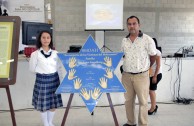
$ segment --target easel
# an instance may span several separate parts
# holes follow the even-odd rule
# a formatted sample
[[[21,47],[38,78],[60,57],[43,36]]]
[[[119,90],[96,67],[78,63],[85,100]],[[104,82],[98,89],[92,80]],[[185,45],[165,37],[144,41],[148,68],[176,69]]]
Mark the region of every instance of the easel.
[[[61,126],[65,126],[65,124],[67,117],[71,104],[74,94],[75,93],[71,93],[69,98],[68,102],[64,115],[61,125]],[[115,126],[119,126],[117,119],[116,114],[114,110],[114,105],[113,107],[112,101],[110,95],[110,93],[106,93],[107,95],[107,96],[111,110],[113,117],[115,125]]]
[[[104,42],[103,46],[100,50],[104,52],[107,51],[105,49],[109,50],[110,52],[114,52],[112,50],[105,45],[105,29],[104,32]]]
[[[110,94],[111,93],[107,93],[106,92],[109,103],[109,105],[111,109],[112,114],[115,124],[115,126],[119,126],[116,115],[113,104],[112,105],[112,100]],[[104,49],[107,49],[112,52],[114,52],[112,50],[105,45],[105,29],[104,31],[104,43],[102,48],[100,49],[103,50],[105,53],[106,50]]]
[[[68,102],[64,115],[61,125],[61,126],[65,126],[65,124],[68,114],[71,104],[74,94],[75,93],[71,93],[69,98]],[[119,126],[116,115],[113,104],[112,105],[112,101],[111,98],[110,93],[106,93],[109,103],[109,105],[111,109],[112,115],[114,120],[115,126]],[[105,36],[104,39],[104,44],[102,48],[101,47],[101,51],[103,48],[105,53],[105,49],[107,49],[112,52],[112,50],[110,50],[107,46],[106,48],[105,41]],[[90,114],[93,115],[93,112]],[[105,31],[104,29],[104,33],[105,35]]]
[[[7,95],[8,99],[8,103],[9,103],[10,110],[12,121],[13,126],[17,126],[16,125],[15,115],[12,103],[11,95],[10,92],[9,85],[0,85],[0,88],[5,88],[6,90]]]
[[[21,21],[20,17],[16,16],[1,16],[0,21],[0,25],[5,29],[7,29],[7,33],[9,33],[10,38],[4,38],[8,41],[6,41],[7,45],[11,45],[10,47],[5,45],[2,45],[6,47],[4,48],[5,54],[0,55],[5,59],[7,60],[6,65],[4,65],[5,63],[1,61],[2,66],[1,64],[0,68],[5,70],[5,72],[4,73],[0,73],[0,88],[5,88],[6,90],[8,101],[9,104],[12,121],[13,126],[16,126],[15,114],[14,111],[11,96],[9,85],[11,85],[15,84],[16,80],[17,67],[18,57],[19,36],[20,26]],[[10,55],[6,55],[8,50],[9,51]],[[4,31],[0,31],[1,32],[5,32]],[[8,48],[10,49],[7,50],[7,47]],[[9,67],[9,69],[6,68]],[[8,63],[9,61],[9,65]],[[1,34],[3,33],[0,33]]]

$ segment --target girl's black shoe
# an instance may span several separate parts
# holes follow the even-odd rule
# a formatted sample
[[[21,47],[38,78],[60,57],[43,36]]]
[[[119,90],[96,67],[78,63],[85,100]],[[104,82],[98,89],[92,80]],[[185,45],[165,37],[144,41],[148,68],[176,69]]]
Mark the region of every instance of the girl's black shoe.
[[[151,111],[148,111],[148,115],[152,115],[156,113],[158,108],[157,104],[154,110],[155,111],[149,112]]]

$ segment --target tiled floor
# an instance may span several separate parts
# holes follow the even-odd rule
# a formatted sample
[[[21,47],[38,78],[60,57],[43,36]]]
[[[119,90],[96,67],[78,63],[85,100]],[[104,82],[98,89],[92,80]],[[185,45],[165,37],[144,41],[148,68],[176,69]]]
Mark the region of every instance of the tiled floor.
[[[154,115],[149,116],[149,126],[194,126],[194,103],[189,105],[175,104],[158,104],[159,108],[157,113]],[[96,107],[95,109],[94,116],[90,115],[89,111],[84,107],[72,107],[69,112],[66,122],[65,126],[114,126],[114,122],[111,111],[109,107]],[[21,110],[15,112],[16,122],[17,122],[17,126],[43,126],[41,121],[39,112],[31,110]],[[120,126],[126,122],[125,109],[124,105],[120,105],[122,106],[114,106],[115,110],[118,121]],[[4,112],[0,111],[0,126],[12,126],[11,117],[9,112]],[[55,114],[54,122],[55,126],[61,126],[62,119],[65,111],[65,108],[61,108],[56,111],[56,116]],[[138,105],[136,105],[136,111],[138,111]]]

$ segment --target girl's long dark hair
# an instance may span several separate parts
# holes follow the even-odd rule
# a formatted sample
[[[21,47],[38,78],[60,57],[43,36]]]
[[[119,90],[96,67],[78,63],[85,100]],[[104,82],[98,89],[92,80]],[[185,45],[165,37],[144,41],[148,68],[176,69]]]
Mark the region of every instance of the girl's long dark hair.
[[[41,31],[39,35],[37,40],[36,47],[38,49],[42,47],[41,38],[42,34],[44,33],[48,33],[50,35],[51,39],[51,41],[49,45],[50,48],[53,49],[52,34],[48,31],[44,30],[45,31]]]

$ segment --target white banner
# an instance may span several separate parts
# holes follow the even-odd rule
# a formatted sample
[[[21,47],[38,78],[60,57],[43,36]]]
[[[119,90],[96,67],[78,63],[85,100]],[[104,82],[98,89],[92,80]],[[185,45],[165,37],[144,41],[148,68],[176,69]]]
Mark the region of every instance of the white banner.
[[[8,15],[9,16],[20,16],[20,17],[22,21],[37,22],[45,22],[44,5],[44,0],[0,0],[0,2],[2,13],[2,14],[6,13],[4,11],[6,10],[6,12]],[[19,50],[23,50],[24,49],[24,45],[22,45],[22,33],[20,30],[20,35]]]
[[[44,12],[44,0],[0,0],[1,10],[2,8],[2,14],[4,13],[4,9],[5,11],[6,9],[9,16],[20,16],[23,22],[24,21],[30,21],[39,22],[43,22],[45,21]]]

